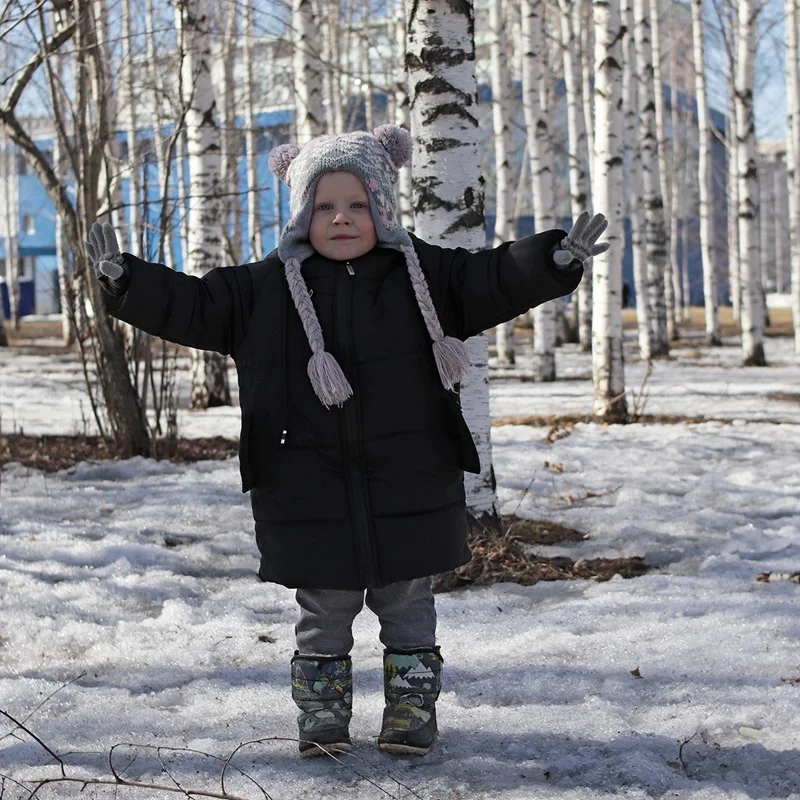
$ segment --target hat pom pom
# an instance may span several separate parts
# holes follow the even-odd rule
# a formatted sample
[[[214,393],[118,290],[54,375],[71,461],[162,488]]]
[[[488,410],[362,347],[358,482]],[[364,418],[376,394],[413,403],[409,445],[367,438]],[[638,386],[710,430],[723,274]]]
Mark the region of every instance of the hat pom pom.
[[[385,124],[376,128],[373,132],[374,136],[381,142],[388,152],[393,163],[398,170],[410,161],[413,148],[413,144],[411,135],[409,131],[401,127],[389,124]]]
[[[297,145],[286,143],[273,148],[270,152],[268,160],[268,164],[270,171],[280,179],[286,182],[286,176],[289,168],[292,162],[299,153],[300,149]]]

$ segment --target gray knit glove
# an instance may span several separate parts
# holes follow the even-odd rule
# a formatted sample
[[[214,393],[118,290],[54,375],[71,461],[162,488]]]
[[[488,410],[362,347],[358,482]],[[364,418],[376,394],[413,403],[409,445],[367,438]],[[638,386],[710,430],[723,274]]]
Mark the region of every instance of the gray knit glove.
[[[567,235],[553,254],[553,259],[557,267],[566,271],[575,259],[583,263],[589,259],[606,251],[610,248],[610,243],[606,242],[596,244],[597,240],[608,226],[608,222],[604,214],[596,214],[590,218],[590,213],[582,212]]]
[[[113,296],[118,297],[126,292],[130,282],[130,271],[120,251],[113,227],[108,223],[94,222],[90,230],[86,246],[87,256],[104,291]]]

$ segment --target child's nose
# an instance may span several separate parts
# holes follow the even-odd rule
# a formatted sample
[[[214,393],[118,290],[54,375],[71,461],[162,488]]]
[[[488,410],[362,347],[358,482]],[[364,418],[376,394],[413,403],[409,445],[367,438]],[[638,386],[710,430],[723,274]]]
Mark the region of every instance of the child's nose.
[[[349,222],[349,217],[345,213],[340,211],[335,216],[333,221],[334,223],[343,222]]]

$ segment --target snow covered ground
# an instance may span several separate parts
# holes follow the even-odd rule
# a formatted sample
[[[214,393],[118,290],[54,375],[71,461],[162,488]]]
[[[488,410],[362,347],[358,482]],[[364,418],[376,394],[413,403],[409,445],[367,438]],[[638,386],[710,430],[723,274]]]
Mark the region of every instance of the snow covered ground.
[[[248,502],[238,489],[236,460],[182,465],[147,460],[85,463],[51,475],[11,464],[0,473],[0,708],[19,720],[68,763],[67,774],[109,777],[109,749],[119,743],[193,749],[209,755],[162,750],[162,760],[179,784],[219,791],[223,761],[242,743],[230,765],[247,773],[273,798],[544,798],[800,798],[800,586],[789,581],[757,582],[756,574],[800,571],[800,401],[800,363],[787,339],[767,340],[768,368],[740,369],[738,348],[686,347],[655,367],[644,412],[706,417],[695,424],[604,426],[578,423],[569,435],[548,445],[546,429],[504,424],[493,429],[494,459],[503,511],[563,523],[589,533],[587,541],[540,548],[542,554],[581,557],[642,555],[657,569],[641,579],[498,585],[439,596],[440,639],[446,667],[438,747],[425,759],[394,759],[373,748],[381,713],[381,655],[375,619],[366,611],[356,621],[354,753],[338,762],[298,759],[288,677],[295,615],[291,590],[258,582]],[[77,361],[0,351],[0,433],[92,433]],[[589,357],[569,347],[559,351],[558,369],[567,379],[546,386],[499,376],[492,384],[493,417],[592,412]],[[59,772],[41,746],[0,716],[0,773],[25,781]],[[127,778],[170,783],[155,750],[127,745],[114,749],[113,764]],[[183,435],[238,435],[238,410],[180,415]],[[264,797],[254,784],[229,768],[224,788],[245,798]],[[87,788],[89,797],[165,797],[148,789]],[[639,393],[645,368],[630,357],[626,375],[630,390]],[[55,784],[40,797],[79,797],[81,785]],[[0,786],[2,800],[27,796],[8,780]]]

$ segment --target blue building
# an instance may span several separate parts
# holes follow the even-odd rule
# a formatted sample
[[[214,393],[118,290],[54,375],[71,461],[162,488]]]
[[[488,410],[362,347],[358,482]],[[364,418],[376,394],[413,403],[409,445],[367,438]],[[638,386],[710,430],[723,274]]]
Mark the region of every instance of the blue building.
[[[18,155],[21,282],[20,311],[22,315],[59,313],[60,309],[57,273],[55,209],[43,186],[22,157]],[[267,154],[275,145],[288,140],[291,112],[288,107],[259,113],[256,122],[261,131],[258,141],[259,218],[265,253],[276,245],[280,231],[288,218],[288,192],[282,191],[278,181],[268,172]],[[142,214],[146,222],[144,240],[137,249],[149,260],[157,257],[160,236],[161,188],[158,184],[156,159],[152,150],[152,131],[142,130],[136,146],[140,156],[143,205]],[[713,150],[715,200],[713,204],[721,274],[726,274],[726,254],[719,252],[727,245],[726,154],[723,144],[715,139]],[[688,258],[692,304],[702,304],[702,276],[698,219],[689,219]],[[171,218],[176,269],[182,270],[180,243],[181,208],[177,208]],[[634,298],[632,254],[628,235],[623,261],[623,279]],[[0,288],[5,315],[9,316],[7,287],[5,283],[5,241],[0,237]],[[554,114],[554,126],[565,125],[565,84],[561,80],[556,87],[557,107]],[[246,164],[243,157],[240,161],[238,201],[244,216],[247,212]],[[681,112],[693,119],[696,114],[695,99],[679,91],[677,95]],[[567,185],[567,157],[562,152],[555,160],[556,180],[562,187]],[[490,116],[491,90],[482,84],[479,88],[479,107]],[[529,213],[519,218],[518,236],[535,231],[535,222]],[[568,199],[563,191],[558,207],[562,226],[569,227]],[[712,120],[720,132],[725,131],[725,116],[712,109]],[[179,192],[178,171],[173,163],[172,195],[176,197],[189,192]],[[45,152],[52,153],[53,140],[43,136],[36,142]],[[487,216],[487,242],[492,240],[495,217],[490,212]],[[385,107],[387,98],[375,96],[374,104],[379,115]],[[121,156],[127,160],[127,140],[120,134]],[[130,191],[127,180],[123,180],[122,193],[124,202],[128,202]],[[726,282],[720,279],[721,300],[725,300]],[[241,245],[244,260],[248,259],[248,248],[244,240]],[[493,197],[487,197],[487,211],[493,211]],[[665,86],[665,101],[669,108],[670,92]],[[363,126],[363,119],[356,118],[356,127]],[[522,157],[522,147],[517,147],[518,159]],[[490,132],[490,127],[482,123],[482,130]],[[517,86],[518,95],[521,99],[521,87]],[[682,244],[677,257],[682,258]],[[489,175],[488,186],[494,185]]]

